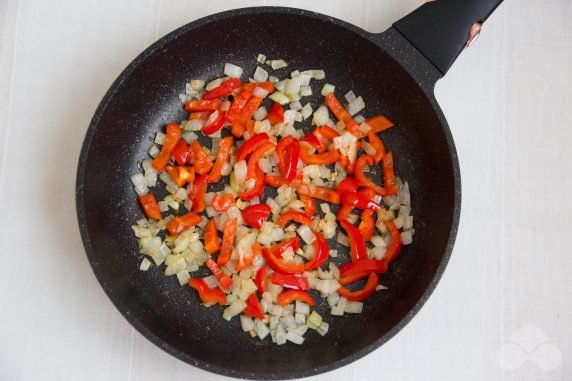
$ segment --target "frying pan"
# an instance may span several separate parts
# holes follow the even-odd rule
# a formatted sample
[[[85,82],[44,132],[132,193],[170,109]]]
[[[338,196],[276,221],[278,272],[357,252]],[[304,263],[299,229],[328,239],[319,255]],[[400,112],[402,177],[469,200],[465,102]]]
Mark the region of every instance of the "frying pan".
[[[499,0],[438,0],[425,4],[381,34],[372,34],[340,20],[304,10],[267,7],[239,9],[210,16],[183,26],[159,40],[137,57],[119,76],[101,102],[88,129],[79,160],[76,188],[77,215],[84,245],[95,275],[116,307],[135,328],[156,345],[182,360],[208,371],[241,378],[280,379],[303,377],[328,371],[357,360],[386,342],[407,324],[431,294],[443,272],[452,250],[459,220],[461,191],[459,167],[455,147],[447,122],[433,95],[435,82],[444,75],[465,45],[471,25],[485,20],[499,4]],[[292,70],[323,69],[339,95],[353,89],[367,101],[367,115],[381,113],[396,122],[397,126],[381,134],[385,144],[395,153],[396,173],[410,184],[416,233],[413,244],[405,248],[381,280],[388,290],[376,293],[366,302],[362,315],[330,317],[324,300],[316,307],[330,323],[330,331],[324,338],[311,331],[302,346],[289,343],[282,346],[252,338],[240,329],[238,319],[228,322],[222,319],[220,308],[202,308],[195,293],[155,267],[146,272],[139,271],[140,255],[130,227],[142,214],[128,177],[138,171],[138,161],[145,157],[154,133],[170,122],[183,120],[186,116],[178,99],[187,80],[194,78],[210,79],[219,76],[225,62],[235,63],[253,74],[258,53],[286,60],[290,66],[275,73],[282,79]],[[213,185],[209,190],[222,190],[222,183]]]

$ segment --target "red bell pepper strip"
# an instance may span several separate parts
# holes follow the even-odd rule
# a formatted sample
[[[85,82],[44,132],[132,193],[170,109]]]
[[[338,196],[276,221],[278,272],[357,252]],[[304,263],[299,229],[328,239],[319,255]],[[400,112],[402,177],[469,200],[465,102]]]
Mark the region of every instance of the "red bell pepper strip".
[[[189,154],[189,151],[187,143],[182,139],[180,139],[175,146],[172,151],[172,156],[175,160],[179,166],[184,166],[187,162],[187,158]]]
[[[255,278],[255,283],[257,287],[259,293],[262,294],[265,292],[265,283],[267,276],[268,271],[268,267],[264,264],[257,272]]]
[[[372,127],[372,129],[368,132],[373,133],[377,133],[394,126],[394,123],[389,120],[389,119],[382,115],[377,115],[373,117],[368,119],[367,119],[365,123],[366,123]]]
[[[316,128],[315,132],[327,139],[332,140],[336,137],[339,137],[340,135],[337,131],[330,127],[326,125]]]
[[[384,196],[386,195],[386,190],[372,181],[363,174],[363,171],[367,165],[372,165],[375,161],[374,157],[369,155],[363,155],[358,158],[355,165],[354,172],[355,177],[360,183],[360,185],[366,187],[374,189],[379,195]]]
[[[162,171],[168,163],[171,156],[172,151],[180,139],[182,134],[182,131],[179,125],[173,123],[166,125],[166,136],[164,140],[163,145],[159,154],[152,162],[152,166],[158,171]]]
[[[189,286],[197,290],[200,298],[203,303],[217,303],[221,305],[226,305],[226,295],[219,289],[210,289],[204,281],[200,278],[193,278],[188,281]]]
[[[318,150],[319,153],[325,152],[326,148],[326,142],[320,140],[316,131],[307,134],[300,140],[309,144],[313,147]]]
[[[286,290],[278,295],[277,299],[277,303],[281,306],[285,306],[289,304],[294,301],[300,301],[304,302],[310,306],[315,306],[315,302],[311,295],[305,291],[297,290]]]
[[[252,96],[245,105],[242,109],[236,120],[237,121],[243,123],[244,123],[251,118],[259,107],[262,102],[262,98],[254,96]]]
[[[339,283],[343,286],[350,284],[367,277],[371,273],[369,272],[355,272],[340,278]]]
[[[300,242],[299,238],[297,236],[282,242],[268,249],[274,255],[278,257],[282,256],[283,253],[290,248],[291,248],[294,253],[298,250]]]
[[[202,99],[209,100],[221,98],[230,95],[234,89],[239,88],[243,83],[237,78],[231,78],[224,81],[217,87],[208,91],[203,94]]]
[[[277,256],[272,253],[268,248],[263,248],[263,257],[265,258],[267,265],[275,271],[287,274],[293,274],[305,272],[307,267],[306,264],[302,264],[291,262],[286,262]]]
[[[347,233],[349,239],[350,251],[350,256],[353,262],[362,259],[368,259],[368,254],[367,249],[364,238],[356,227],[347,220],[341,220],[340,223],[342,227]]]
[[[274,83],[270,82],[248,82],[243,85],[243,90],[253,91],[258,87],[268,91],[268,93],[272,93],[274,91],[275,87]]]
[[[176,217],[172,220],[166,224],[167,229],[172,236],[176,236],[186,229],[199,224],[202,220],[198,214],[191,212],[184,215]]]
[[[205,227],[203,236],[204,240],[205,251],[210,255],[214,254],[220,250],[220,244],[218,239],[218,235],[216,225],[214,219],[211,219]]]
[[[383,157],[385,153],[385,149],[383,143],[376,133],[370,132],[367,134],[370,145],[376,150],[375,155],[373,155],[374,159],[374,162],[377,163],[382,160]]]
[[[193,164],[196,174],[202,175],[209,172],[213,166],[213,164],[211,160],[208,156],[202,149],[202,148],[197,140],[196,140],[191,143],[189,151],[190,151],[189,160],[190,164]]]
[[[239,192],[239,198],[244,201],[249,201],[256,197],[260,197],[264,190],[265,178],[264,173],[261,168],[257,165],[255,169],[256,173],[255,179],[256,179],[254,186],[249,190],[243,192]]]
[[[301,183],[296,190],[298,194],[307,196],[315,198],[335,204],[339,204],[340,200],[340,195],[335,191],[331,189],[310,184],[306,183]]]
[[[187,112],[208,111],[214,112],[220,108],[220,102],[217,100],[192,100],[185,103],[185,109]]]
[[[252,247],[252,255],[248,256],[240,256],[238,261],[235,267],[235,271],[239,271],[251,265],[253,261],[256,256],[260,256],[262,252],[262,248],[260,244],[257,242]]]
[[[359,131],[358,124],[353,119],[348,112],[344,109],[335,96],[333,92],[328,94],[325,98],[325,102],[330,111],[335,115],[337,119],[344,122],[346,130],[352,133]]]
[[[211,183],[218,182],[222,177],[222,169],[225,163],[229,161],[230,154],[233,144],[233,137],[229,136],[222,139],[219,144],[219,149],[216,158],[215,162],[209,174],[208,180],[210,184]]]
[[[257,229],[261,229],[263,223],[267,220],[271,213],[271,208],[266,204],[256,204],[246,207],[242,212],[242,216],[246,224]]]
[[[388,265],[395,259],[400,252],[402,247],[402,243],[401,236],[397,228],[392,221],[386,220],[384,223],[390,233],[391,239],[390,243],[386,251],[382,260]]]
[[[237,122],[241,111],[252,96],[252,92],[247,90],[243,89],[235,98],[226,114],[226,119],[231,122]]]
[[[374,224],[373,213],[375,213],[371,210],[364,210],[361,215],[361,221],[359,225],[358,224],[358,229],[364,239],[367,241],[371,240],[373,234],[375,223]]]
[[[243,134],[245,129],[245,125],[237,122],[233,122],[231,126],[231,131],[232,135],[238,138],[242,137]]]
[[[211,111],[201,111],[199,112],[191,112],[189,115],[188,120],[203,119],[208,119],[209,117],[212,113]]]
[[[208,175],[204,174],[196,178],[194,182],[188,185],[188,196],[187,196],[192,203],[192,212],[199,213],[205,210],[205,200],[204,200],[208,184]]]
[[[262,145],[255,150],[250,156],[248,160],[247,169],[247,178],[253,178],[256,174],[256,168],[258,168],[258,161],[265,155],[270,152],[274,150],[275,145],[269,141]]]
[[[247,156],[263,145],[269,141],[269,136],[265,133],[261,133],[253,136],[242,144],[240,148],[237,150],[236,157],[236,162],[244,160],[248,157]]]
[[[237,219],[233,218],[226,222],[224,227],[223,234],[223,239],[222,243],[221,250],[217,259],[217,264],[220,266],[224,266],[230,259],[234,245],[235,238],[237,227]]]
[[[315,247],[315,253],[311,260],[306,263],[307,267],[305,271],[310,271],[322,266],[329,258],[329,248],[327,242],[321,233],[315,233],[316,239],[314,243]]]
[[[317,154],[312,154],[308,153],[308,149],[312,148],[305,142],[301,144],[300,153],[300,159],[306,164],[312,164],[325,165],[332,164],[339,160],[340,156],[339,152],[336,149]]]
[[[284,112],[282,107],[280,103],[274,103],[270,108],[267,117],[272,126],[278,123],[283,123],[284,121]]]
[[[352,193],[357,192],[359,185],[359,183],[355,178],[351,177],[347,177],[339,183],[336,189],[337,192],[342,196],[346,193]]]
[[[371,273],[369,272],[383,273],[387,271],[387,263],[385,260],[367,259],[362,259],[360,260],[351,262],[343,265],[339,267],[340,273],[340,277],[344,278],[343,277],[358,273]]]
[[[279,141],[276,147],[276,153],[278,157],[278,161],[277,165],[280,172],[285,179],[290,182],[295,178],[297,170],[296,169],[298,163],[300,148],[298,141],[291,136],[287,136]]]
[[[184,186],[185,184],[194,182],[195,178],[194,167],[172,166],[166,166],[165,169],[168,174],[179,187]]]
[[[246,307],[242,312],[246,315],[255,318],[260,319],[264,319],[265,315],[262,306],[255,293],[252,293],[246,300]]]
[[[379,280],[379,276],[375,273],[370,273],[367,281],[363,289],[356,291],[351,291],[344,287],[340,287],[337,292],[338,292],[340,296],[344,297],[349,300],[354,301],[360,301],[366,299],[374,293],[378,284]]]
[[[277,222],[280,227],[284,227],[292,220],[299,223],[304,225],[308,225],[308,226],[312,224],[312,220],[307,214],[293,210],[289,210],[282,214]]]
[[[382,163],[384,179],[384,185],[387,195],[397,195],[397,187],[395,183],[395,178],[393,166],[393,159],[392,152],[390,151],[383,155]]]
[[[213,197],[212,202],[212,206],[214,210],[219,212],[224,211],[231,207],[232,206],[236,203],[233,195],[231,194],[227,194],[223,196],[221,196],[217,194]]]
[[[302,201],[304,205],[304,208],[306,215],[310,216],[310,217],[314,215],[316,211],[316,205],[313,199],[310,197],[304,195],[300,195],[300,201]]]
[[[224,115],[221,112],[216,119],[209,124],[205,124],[202,128],[201,130],[203,134],[208,136],[209,135],[213,134],[221,129],[226,120]]]
[[[248,136],[250,137],[255,135],[254,130],[255,121],[251,119],[249,119],[244,123],[246,131],[248,132]]]
[[[301,290],[311,290],[307,279],[303,277],[297,276],[290,274],[282,274],[275,272],[271,275],[270,279],[273,284],[285,287],[286,288]]]
[[[233,282],[231,278],[223,272],[216,262],[212,258],[208,258],[205,264],[217,279],[219,286],[222,291],[226,291],[232,286]]]
[[[297,170],[294,178],[290,184],[283,176],[279,175],[269,174],[265,176],[265,180],[266,184],[272,187],[277,188],[285,184],[290,186],[296,188],[300,185],[303,179],[303,174],[301,170]]]
[[[347,219],[348,217],[351,213],[353,209],[353,206],[349,205],[342,205],[339,209],[336,216],[336,219],[341,221]]]
[[[316,252],[313,258],[304,264],[286,262],[281,259],[279,253],[275,252],[279,250],[263,248],[263,255],[268,265],[275,271],[286,274],[294,274],[312,270],[323,265],[329,256],[329,248],[322,234],[318,233],[315,233],[316,239],[315,243],[316,247]],[[293,242],[299,243],[299,239]]]
[[[360,189],[358,193],[363,196],[370,200],[374,199],[378,194],[374,189],[370,188],[362,188],[364,189]]]
[[[158,204],[152,192],[147,194],[138,196],[138,199],[143,209],[146,216],[153,219],[160,220],[162,219]]]
[[[357,208],[362,209],[376,210],[380,208],[379,204],[371,200],[365,196],[359,193],[355,193],[347,192],[342,195],[341,198],[342,204],[346,205],[350,205]]]

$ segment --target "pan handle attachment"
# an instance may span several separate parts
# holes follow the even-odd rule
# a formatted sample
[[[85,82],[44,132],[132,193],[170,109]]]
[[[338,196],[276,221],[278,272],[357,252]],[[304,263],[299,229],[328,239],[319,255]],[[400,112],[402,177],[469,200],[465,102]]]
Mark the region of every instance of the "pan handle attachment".
[[[408,15],[394,23],[393,26],[444,75],[449,69],[463,49],[475,40],[482,24],[504,0],[433,0],[426,3]]]

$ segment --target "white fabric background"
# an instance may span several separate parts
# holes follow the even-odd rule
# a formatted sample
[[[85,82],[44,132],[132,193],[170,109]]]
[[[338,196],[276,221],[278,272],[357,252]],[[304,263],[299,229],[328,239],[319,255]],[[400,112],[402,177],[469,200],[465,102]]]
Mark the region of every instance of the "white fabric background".
[[[319,376],[315,380],[491,380],[572,380],[570,357],[572,349],[572,304],[567,281],[572,264],[570,232],[572,221],[571,175],[572,147],[572,34],[569,24],[572,13],[572,2],[565,0],[535,1],[506,1],[489,20],[478,43],[463,53],[446,77],[437,84],[436,94],[453,131],[460,159],[463,185],[463,203],[460,228],[454,253],[443,279],[424,308],[406,328],[382,348],[347,367]],[[147,46],[166,33],[199,17],[233,8],[256,5],[284,5],[311,9],[340,18],[374,32],[380,32],[421,3],[417,0],[237,1],[114,1],[110,0],[74,1],[0,1],[0,310],[0,380],[222,380],[217,376],[192,367],[164,353],[131,328],[111,304],[97,282],[86,259],[76,223],[74,192],[76,164],[84,134],[101,97],[124,67]],[[514,357],[498,361],[497,354],[512,351]],[[505,370],[523,358],[530,359],[514,370]]]

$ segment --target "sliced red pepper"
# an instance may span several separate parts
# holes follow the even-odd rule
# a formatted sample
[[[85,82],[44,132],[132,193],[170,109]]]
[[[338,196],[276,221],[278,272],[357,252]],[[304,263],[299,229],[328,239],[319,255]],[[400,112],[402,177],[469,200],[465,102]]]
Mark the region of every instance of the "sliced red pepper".
[[[258,161],[265,155],[270,152],[274,150],[275,146],[274,144],[268,141],[268,142],[262,145],[255,150],[250,156],[248,160],[247,169],[247,178],[253,178],[256,174],[256,168],[258,168]]]
[[[336,218],[338,220],[344,220],[348,218],[348,217],[351,213],[353,209],[353,206],[349,205],[342,205],[339,209],[337,213]]]
[[[327,260],[329,256],[329,248],[322,234],[315,232],[316,240],[314,244],[316,247],[315,255],[309,261],[304,264],[290,262],[286,262],[280,258],[278,250],[263,248],[263,255],[268,265],[275,271],[286,274],[291,274],[302,273],[305,271],[310,271],[323,265]],[[299,244],[299,240],[294,241]]]
[[[237,219],[233,218],[226,222],[224,227],[223,234],[223,238],[222,243],[221,250],[217,259],[217,264],[220,266],[224,266],[230,259],[234,245],[235,238],[237,227]]]
[[[278,161],[277,165],[280,172],[285,179],[290,182],[295,178],[297,170],[296,169],[298,163],[300,148],[298,141],[291,136],[287,136],[279,141],[276,147],[276,153],[278,157]]]
[[[347,177],[339,183],[336,189],[337,192],[342,196],[346,193],[352,193],[357,192],[359,185],[359,183],[355,178],[351,177]]]
[[[193,164],[196,174],[202,175],[209,172],[213,166],[212,160],[209,157],[202,149],[202,148],[197,140],[196,140],[191,143],[189,150],[190,154],[188,159],[190,164]]]
[[[208,175],[204,174],[196,178],[194,182],[188,186],[188,196],[187,196],[192,203],[192,211],[198,213],[199,213],[205,210],[205,200],[204,200],[208,184]]]
[[[166,166],[165,169],[168,174],[179,187],[181,187],[190,182],[190,183],[194,182],[195,178],[194,167],[172,166]]]
[[[386,195],[386,190],[365,176],[363,172],[368,165],[372,165],[375,161],[374,157],[369,155],[363,155],[358,158],[355,165],[354,172],[355,177],[360,183],[360,185],[366,187],[374,189],[379,195],[384,196]]]
[[[395,182],[395,178],[393,166],[393,159],[392,152],[390,151],[383,155],[382,163],[384,178],[384,185],[387,195],[397,195],[397,187]]]
[[[284,227],[292,220],[301,224],[311,226],[312,220],[307,214],[293,210],[289,210],[282,214],[277,222],[280,227]]]
[[[341,200],[342,204],[346,205],[350,205],[357,208],[361,209],[378,210],[381,206],[377,203],[371,200],[367,197],[359,193],[347,192],[341,196]]]
[[[308,144],[304,142],[301,146],[300,151],[300,159],[306,164],[312,164],[325,165],[332,164],[339,160],[340,155],[338,150],[327,151],[322,153],[316,154],[312,154],[308,153],[308,149],[312,149]]]
[[[188,281],[189,286],[195,289],[198,293],[200,298],[203,303],[217,303],[221,305],[226,305],[226,295],[219,289],[210,289],[202,278],[193,278]]]
[[[221,196],[217,194],[213,197],[212,202],[212,206],[214,210],[219,212],[224,211],[231,207],[232,206],[236,203],[233,195],[231,194],[227,194],[223,196]]]
[[[303,179],[303,174],[302,170],[297,170],[294,178],[290,184],[282,175],[277,175],[269,174],[265,176],[265,180],[266,184],[272,187],[277,188],[285,184],[290,186],[296,189],[301,183]]]
[[[272,283],[276,285],[282,286],[286,288],[301,290],[311,290],[307,279],[303,277],[297,276],[290,274],[282,274],[274,271],[270,278]]]
[[[280,257],[284,252],[290,248],[293,252],[297,251],[299,247],[300,241],[298,237],[294,237],[290,239],[282,242],[268,249],[274,255]]]
[[[180,139],[182,134],[182,131],[179,125],[173,123],[166,125],[166,135],[164,140],[163,145],[159,154],[152,162],[152,166],[158,171],[162,171],[168,163],[171,156],[172,151]]]
[[[321,233],[315,233],[316,239],[314,243],[315,247],[315,252],[314,256],[311,260],[306,263],[307,265],[306,271],[310,271],[322,266],[329,258],[329,248],[327,242],[324,237]]]
[[[243,123],[244,123],[251,118],[259,107],[262,102],[262,98],[254,96],[252,96],[247,102],[243,108],[242,109],[236,120],[237,121]]]
[[[248,155],[255,151],[255,150],[269,141],[269,136],[265,133],[261,133],[253,136],[242,144],[240,148],[237,150],[236,157],[236,162],[241,161],[246,159]]]
[[[375,292],[377,286],[379,281],[379,277],[375,272],[370,273],[367,281],[363,289],[356,291],[351,291],[344,287],[340,287],[337,292],[338,292],[340,296],[344,297],[349,300],[354,301],[358,301],[365,300]]]
[[[202,99],[209,100],[221,98],[230,95],[234,89],[239,88],[243,83],[237,78],[231,78],[224,81],[217,87],[208,91],[203,94]]]
[[[166,224],[167,229],[172,236],[176,236],[188,228],[197,225],[202,221],[201,217],[197,214],[192,212],[190,212],[184,215],[176,217],[172,220]]]
[[[220,250],[220,244],[218,238],[218,234],[214,218],[213,220],[212,218],[205,227],[203,236],[205,244],[205,251],[210,255],[214,254]]]
[[[304,302],[310,306],[315,306],[315,302],[311,295],[305,291],[297,290],[286,290],[279,294],[277,298],[277,303],[281,306],[285,306],[289,304],[294,301],[300,301]]]
[[[246,315],[255,318],[260,319],[264,319],[265,315],[262,306],[255,293],[252,293],[246,300],[246,307],[242,312]]]
[[[306,183],[301,183],[296,190],[298,194],[307,196],[315,198],[335,204],[339,204],[340,200],[340,195],[335,191],[331,189],[310,184]]]
[[[222,177],[222,169],[225,163],[229,161],[230,154],[233,144],[233,137],[229,136],[222,139],[219,144],[219,150],[218,150],[215,162],[209,174],[208,180],[210,184],[211,183],[218,182]]]
[[[345,125],[345,129],[352,133],[359,131],[358,124],[342,106],[335,96],[333,92],[328,94],[325,98],[325,102],[329,109],[335,115],[338,120],[343,121]]]
[[[249,137],[255,135],[254,130],[255,121],[252,119],[248,119],[244,124]]]
[[[243,134],[245,129],[245,125],[241,123],[235,122],[233,122],[231,126],[231,131],[232,135],[238,138],[242,137]]]
[[[372,129],[368,132],[373,133],[377,133],[394,126],[394,123],[389,120],[389,119],[382,115],[377,115],[375,116],[370,118],[365,121],[365,123],[366,123],[372,127]]]
[[[316,129],[315,131],[325,138],[332,140],[335,138],[340,136],[340,135],[337,131],[330,127],[326,125],[325,125]]]
[[[350,284],[362,279],[366,278],[371,273],[369,272],[355,272],[340,278],[339,283],[343,286]]]
[[[231,122],[236,122],[242,110],[252,95],[252,91],[245,90],[243,89],[235,98],[226,114],[226,119]],[[242,124],[244,123],[239,123]]]
[[[291,262],[286,262],[277,256],[272,253],[269,249],[263,247],[263,255],[269,267],[276,271],[283,273],[290,274],[301,273],[306,270],[306,264],[302,264]]]
[[[211,258],[208,258],[205,264],[217,279],[220,287],[223,291],[227,291],[231,287],[233,283],[232,279],[222,271],[218,264]]]
[[[390,243],[386,251],[382,260],[388,265],[395,259],[400,252],[402,247],[402,243],[401,236],[399,231],[393,222],[387,219],[384,223],[390,233],[391,239]]]
[[[370,188],[364,188],[359,190],[359,194],[365,197],[370,200],[374,199],[378,194],[374,189]]]
[[[383,273],[387,271],[387,263],[385,260],[367,259],[362,259],[360,260],[351,262],[343,265],[339,267],[340,273],[340,277],[344,278],[343,277],[358,273],[371,273],[369,272]]]
[[[270,82],[266,81],[268,82],[251,82],[245,83],[242,88],[249,91],[253,91],[257,88],[261,88],[271,93],[274,91],[275,87],[274,83]]]
[[[314,215],[316,211],[316,205],[313,199],[313,198],[304,195],[300,195],[300,201],[302,201],[304,205],[304,208],[306,215],[310,216],[310,217]]]
[[[373,210],[364,210],[361,215],[361,221],[359,225],[358,224],[358,229],[361,234],[366,241],[370,241],[373,234],[375,223],[373,217]]]
[[[249,201],[256,197],[260,197],[264,190],[265,178],[264,173],[261,168],[257,165],[255,169],[256,173],[255,179],[256,179],[254,186],[249,190],[243,192],[239,192],[239,198],[244,201]]]
[[[265,283],[267,276],[268,271],[268,267],[264,265],[257,271],[255,279],[255,283],[260,294],[263,294],[265,291]]]
[[[317,135],[316,131],[308,133],[301,140],[309,144],[316,149],[320,153],[324,152],[326,150],[326,146],[325,142],[321,141]]]
[[[376,133],[370,132],[368,134],[368,138],[370,145],[376,150],[375,155],[373,155],[375,163],[377,163],[382,160],[383,157],[385,153],[385,149],[383,144],[381,140],[377,135]]]
[[[183,166],[187,163],[187,159],[189,154],[189,151],[187,143],[182,139],[180,139],[175,146],[172,151],[172,156],[175,160],[179,166]]]
[[[248,256],[240,256],[238,261],[235,267],[235,271],[239,271],[251,265],[255,257],[261,255],[262,251],[262,249],[261,245],[257,242],[252,247],[252,255]]]
[[[270,108],[267,117],[271,124],[272,125],[279,123],[283,123],[284,121],[284,113],[283,108],[280,103],[274,103]]]
[[[209,135],[213,134],[221,129],[226,121],[224,114],[220,113],[217,118],[210,123],[203,126],[201,130],[203,134],[208,136]]]
[[[147,194],[138,196],[139,201],[143,209],[146,216],[153,219],[160,220],[162,219],[158,204],[152,192]]]
[[[342,227],[347,233],[349,241],[350,249],[350,256],[353,262],[354,261],[368,258],[367,246],[366,246],[364,238],[356,227],[347,220],[341,220],[340,223]]]
[[[185,109],[187,112],[208,111],[217,111],[220,107],[220,102],[217,100],[194,100],[188,101],[185,105]]]
[[[267,220],[271,213],[271,209],[269,205],[265,204],[257,204],[246,207],[242,212],[242,216],[246,224],[257,229],[261,229],[262,225]]]
[[[208,119],[209,117],[212,113],[211,111],[201,111],[199,112],[191,112],[189,115],[188,120],[203,119]]]

